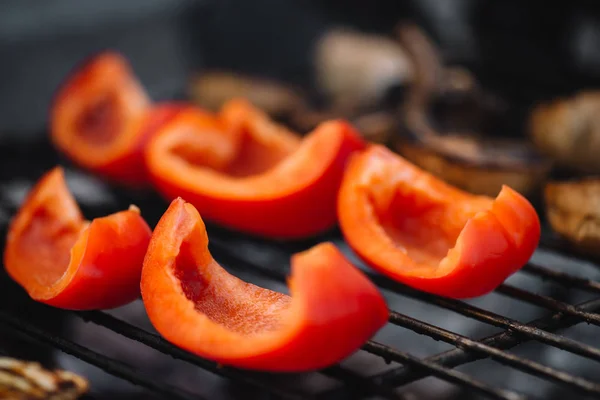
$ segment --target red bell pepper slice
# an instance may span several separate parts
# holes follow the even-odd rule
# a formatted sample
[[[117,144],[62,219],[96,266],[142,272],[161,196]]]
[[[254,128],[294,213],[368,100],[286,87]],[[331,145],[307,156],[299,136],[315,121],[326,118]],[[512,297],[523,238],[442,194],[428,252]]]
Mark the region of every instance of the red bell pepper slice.
[[[212,257],[208,249],[208,238],[204,224],[197,210],[190,204],[179,198],[173,201],[155,228],[144,263],[141,282],[142,296],[149,318],[159,333],[172,343],[188,351],[223,364],[248,369],[287,372],[309,371],[334,364],[354,352],[380,328],[386,323],[389,313],[386,303],[375,285],[347,260],[332,243],[324,243],[292,256],[289,283],[291,297],[247,283],[226,272]]]
[[[480,296],[494,289],[526,263],[536,249],[540,235],[540,221],[532,205],[520,194],[505,185],[496,198],[472,195],[449,185],[381,146],[373,146],[350,161],[339,193],[338,212],[341,229],[349,245],[373,268],[398,281],[423,291],[454,298],[466,298]]]
[[[179,106],[170,104],[153,106],[150,99],[125,58],[118,53],[107,51],[94,56],[76,69],[62,85],[55,96],[51,109],[51,138],[56,147],[79,165],[95,173],[114,182],[136,187],[142,186],[148,181],[143,156],[143,149],[155,127],[160,125],[178,110]]]
[[[77,204],[67,188],[62,168],[56,167],[43,176],[29,194],[10,225],[4,252],[4,264],[9,275],[28,292],[34,300],[60,308],[82,310],[115,308],[135,300],[140,294],[139,285],[143,260],[152,232],[135,207],[90,221],[84,220]]]
[[[241,231],[262,236],[288,239],[310,236],[332,228],[337,221],[336,212],[336,199],[346,162],[350,154],[364,148],[365,144],[356,131],[345,121],[332,121],[324,123],[302,140],[269,120],[266,116],[246,102],[236,100],[225,106],[218,117],[193,107],[181,112],[160,128],[148,145],[146,155],[147,167],[156,188],[169,200],[181,196],[198,208],[204,218]]]

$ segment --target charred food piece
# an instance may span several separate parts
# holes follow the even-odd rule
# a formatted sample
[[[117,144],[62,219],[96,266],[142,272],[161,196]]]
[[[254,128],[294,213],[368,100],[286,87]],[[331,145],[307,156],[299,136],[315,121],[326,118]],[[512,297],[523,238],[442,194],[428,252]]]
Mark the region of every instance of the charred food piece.
[[[529,123],[529,129],[532,140],[539,149],[549,157],[556,161],[558,165],[577,171],[589,173],[600,173],[600,114],[600,91],[586,91],[579,93],[572,97],[558,100],[539,105],[532,111]]]
[[[391,102],[396,109],[398,102],[396,98],[401,96],[413,75],[412,66],[406,53],[400,44],[383,35],[367,34],[350,29],[334,27],[319,38],[315,48],[313,60],[316,90],[321,104],[305,108],[297,108],[290,122],[294,129],[301,132],[309,132],[325,120],[342,118],[351,121],[365,140],[381,144],[388,144],[393,132],[397,129],[397,118],[390,108]]]
[[[600,178],[586,178],[578,181],[551,182],[546,185],[545,192],[545,200],[547,217],[552,229],[572,245],[574,250],[586,255],[600,258]]]
[[[78,398],[88,391],[88,382],[83,378],[70,372],[59,370],[53,371],[49,371],[41,367],[40,364],[33,362],[27,362],[5,357],[0,357],[0,398],[4,399],[25,400],[35,400],[39,399],[48,400],[73,400]]]
[[[496,196],[500,191],[503,185],[507,185],[525,196],[533,195],[535,189],[539,189],[549,171],[549,164],[532,149],[525,144],[518,141],[504,140],[497,140],[467,135],[449,134],[442,136],[437,136],[424,139],[416,137],[403,137],[396,141],[396,150],[408,160],[453,185],[472,193],[490,196]]]
[[[269,79],[249,76],[226,71],[209,71],[194,77],[190,83],[190,95],[194,102],[202,107],[216,112],[228,101],[234,98],[244,98],[251,102],[254,106],[260,108],[273,118],[287,118],[299,108],[305,109],[304,97],[294,88],[283,83]]]
[[[418,27],[409,24],[398,26],[398,37],[412,57],[417,72],[406,101],[401,108],[400,115],[402,129],[395,142],[394,149],[408,160],[453,185],[475,194],[497,196],[503,185],[507,185],[529,198],[537,192],[550,169],[550,163],[524,140],[501,140],[489,135],[485,127],[494,124],[488,124],[483,120],[494,114],[486,111],[486,98],[474,79],[468,72],[460,69],[448,69],[442,65],[437,49],[431,41]],[[453,110],[449,118],[434,112],[434,105],[445,98],[463,102],[459,107],[456,103],[447,109]],[[474,112],[485,118],[473,118],[469,110]]]

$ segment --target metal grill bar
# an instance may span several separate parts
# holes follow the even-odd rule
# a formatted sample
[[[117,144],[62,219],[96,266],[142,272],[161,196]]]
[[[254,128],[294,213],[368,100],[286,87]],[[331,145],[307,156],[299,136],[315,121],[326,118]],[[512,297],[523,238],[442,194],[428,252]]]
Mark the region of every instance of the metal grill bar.
[[[129,366],[116,360],[109,358],[71,341],[52,335],[36,326],[25,321],[24,319],[13,316],[4,311],[0,311],[0,319],[3,323],[3,327],[7,327],[20,336],[32,339],[49,345],[84,361],[101,369],[110,374],[130,382],[134,384],[171,399],[182,400],[188,400],[192,398],[201,399],[199,395],[193,395],[186,393],[180,389],[166,384],[159,384],[155,380],[147,378],[136,372]]]
[[[600,349],[585,344],[562,336],[547,332],[547,331],[517,321],[471,305],[462,301],[444,298],[409,288],[405,286],[381,277],[372,277],[380,287],[392,290],[412,298],[441,307],[473,319],[512,331],[529,340],[536,340],[573,353],[595,360],[600,361]]]
[[[399,351],[395,351],[395,358],[402,363],[423,372],[427,376],[432,375],[453,383],[468,387],[488,396],[493,398],[510,400],[525,399],[522,395],[512,391],[494,388],[491,386],[475,379],[461,372],[446,368],[437,363],[425,359],[421,359],[408,353]],[[364,347],[365,350],[385,358],[389,355],[389,349],[385,346],[381,344],[373,342],[368,342]],[[330,398],[335,391],[328,391],[319,396],[324,399]],[[378,385],[384,383],[380,381],[376,381]]]
[[[496,388],[467,375],[444,367],[436,364],[432,364],[425,360],[419,358],[410,354],[374,341],[368,341],[361,349],[375,355],[382,357],[388,363],[394,361],[403,364],[411,365],[420,370],[425,370],[429,371],[431,375],[435,375],[451,382],[459,384],[465,387],[473,389],[495,398],[512,398],[515,394],[514,392]],[[387,383],[377,382],[376,385],[387,385]]]
[[[74,313],[85,321],[88,321],[107,328],[119,334],[148,346],[162,353],[187,362],[219,375],[246,383],[265,390],[282,398],[289,399],[306,399],[305,395],[282,390],[272,386],[239,371],[230,368],[218,367],[217,363],[196,356],[171,344],[159,336],[138,328],[130,324],[104,312],[96,311],[76,312]]]
[[[559,311],[565,314],[580,318],[586,322],[599,326],[600,326],[600,314],[583,311],[572,305],[561,302],[549,297],[532,293],[511,285],[503,284],[496,289],[497,292],[509,297],[518,299],[531,304],[535,305],[554,311]]]
[[[485,358],[487,358],[485,354],[473,352],[468,352],[459,348],[457,348],[426,358],[427,361],[435,362],[447,367],[454,367]],[[416,370],[405,367],[400,367],[374,376],[374,380],[380,383],[385,383],[397,386],[403,385],[425,377],[428,375]],[[561,312],[558,312],[551,315],[532,321],[527,324],[531,327],[548,331],[552,331],[574,325],[580,322],[580,319],[572,316],[566,315]],[[480,343],[500,349],[509,349],[517,345],[526,341],[517,334],[510,331],[503,332],[490,336],[479,341]],[[593,311],[600,310],[600,299],[595,299],[590,301],[579,304],[577,307],[584,311]]]
[[[600,394],[600,385],[594,383],[582,378],[576,377],[564,372],[551,368],[530,360],[523,359],[519,357],[458,334],[392,311],[390,320],[393,324],[401,326],[421,334],[429,336],[437,340],[441,340],[460,348],[481,353],[499,362],[530,373],[551,381],[557,381],[583,392],[590,393]]]
[[[583,278],[574,276],[563,272],[550,269],[544,267],[530,262],[522,270],[529,274],[554,281],[565,286],[574,287],[597,293],[600,293],[600,282],[598,282]]]

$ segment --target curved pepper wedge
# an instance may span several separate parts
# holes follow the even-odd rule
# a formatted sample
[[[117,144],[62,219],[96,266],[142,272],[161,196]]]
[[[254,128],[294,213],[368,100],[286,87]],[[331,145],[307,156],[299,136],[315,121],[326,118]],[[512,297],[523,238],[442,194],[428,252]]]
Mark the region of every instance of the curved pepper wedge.
[[[9,276],[22,286],[34,300],[60,308],[82,310],[113,308],[134,301],[140,294],[139,284],[144,257],[151,235],[151,230],[135,207],[90,221],[84,220],[78,206],[67,188],[62,168],[56,167],[44,175],[28,195],[10,225],[4,252],[4,264]]]
[[[153,106],[150,99],[125,58],[118,53],[107,51],[92,57],[75,70],[59,89],[53,101],[50,119],[52,141],[58,149],[79,165],[112,181],[127,185],[139,187],[148,182],[142,151],[153,130],[174,114],[180,108],[172,104]]]
[[[144,263],[141,282],[142,297],[150,320],[160,334],[175,345],[201,356],[223,364],[248,369],[287,372],[315,370],[337,362],[354,352],[386,323],[389,313],[386,303],[376,287],[357,268],[350,264],[333,244],[325,243],[291,257],[291,275],[288,280],[291,297],[247,283],[229,274],[213,259],[208,249],[208,237],[201,217],[193,206],[179,198],[173,201],[155,228]]]
[[[158,130],[147,147],[146,156],[147,167],[156,188],[169,200],[181,196],[198,208],[204,218],[238,230],[257,235],[286,239],[306,237],[322,232],[334,226],[336,222],[336,198],[347,159],[353,152],[363,149],[365,144],[356,131],[345,121],[331,121],[322,124],[302,140],[269,120],[266,116],[245,102],[236,100],[224,106],[219,117],[193,108],[181,112]]]
[[[468,298],[482,295],[494,289],[526,263],[538,245],[540,234],[540,221],[532,205],[522,196],[505,185],[496,198],[471,195],[447,184],[381,146],[373,146],[351,160],[343,180],[338,199],[338,212],[341,229],[349,245],[373,268],[398,281],[423,291],[454,298]]]

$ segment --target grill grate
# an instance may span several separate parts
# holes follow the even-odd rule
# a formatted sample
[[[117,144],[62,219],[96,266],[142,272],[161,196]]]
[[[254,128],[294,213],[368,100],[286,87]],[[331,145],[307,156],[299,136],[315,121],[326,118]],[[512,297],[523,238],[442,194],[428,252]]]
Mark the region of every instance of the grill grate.
[[[175,347],[156,334],[106,312],[77,312],[52,310],[58,314],[71,315],[192,365],[230,380],[250,386],[268,394],[269,398],[302,399],[332,399],[376,395],[383,398],[403,398],[398,388],[427,377],[433,376],[489,398],[512,400],[530,398],[506,385],[491,384],[475,376],[454,368],[479,360],[488,358],[506,366],[546,380],[589,397],[600,398],[600,384],[567,370],[566,364],[557,369],[508,351],[523,343],[531,341],[564,350],[594,362],[600,362],[600,348],[553,332],[585,322],[592,325],[600,325],[600,283],[537,263],[531,262],[517,273],[538,281],[544,280],[567,290],[579,290],[590,297],[573,305],[562,298],[537,293],[509,284],[503,284],[495,292],[500,302],[509,299],[544,309],[543,317],[525,323],[464,301],[448,299],[417,291],[365,269],[366,274],[386,293],[419,302],[501,330],[482,339],[474,339],[469,336],[396,311],[392,312],[387,329],[405,329],[451,345],[452,349],[426,357],[417,355],[400,345],[391,346],[378,340],[369,341],[361,349],[370,357],[396,363],[382,372],[366,371],[359,373],[344,364],[330,367],[316,373],[338,382],[335,386],[316,393],[289,385],[275,384],[272,375],[258,374],[220,366]],[[119,360],[100,353],[58,334],[50,333],[36,321],[8,307],[0,310],[0,330],[7,330],[13,335],[63,351],[120,378],[131,382],[160,397],[176,399],[201,398],[184,389],[143,374]],[[279,243],[244,237],[209,225],[210,248],[215,257],[227,268],[284,283],[290,253],[306,248],[314,243]],[[118,203],[137,203],[150,221],[158,219],[166,204],[154,198],[127,198],[121,192]],[[567,263],[577,260],[552,241],[544,240],[541,248],[568,256]],[[348,251],[338,232],[321,239],[333,241],[344,250]],[[46,310],[45,306],[33,302],[22,296],[28,308]],[[40,167],[27,176],[29,184],[40,175]],[[5,201],[3,205],[10,214],[18,204]],[[255,251],[238,251],[249,246]]]

